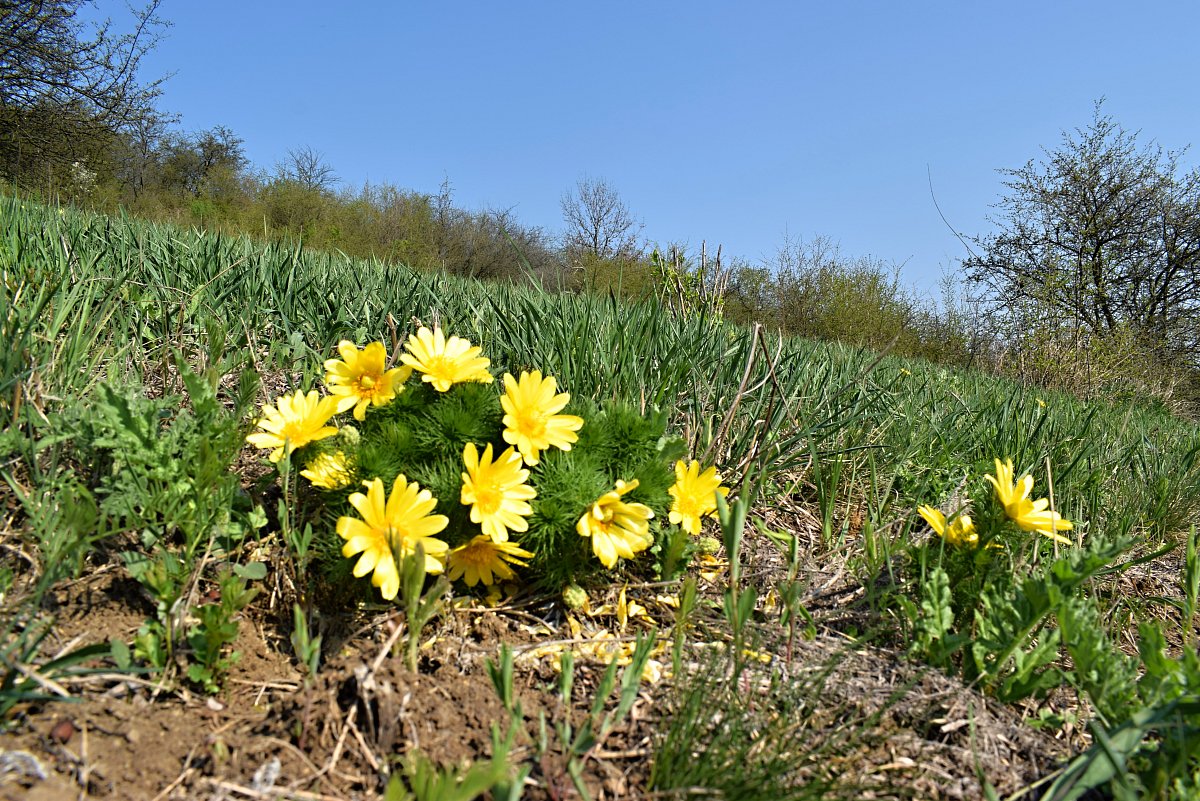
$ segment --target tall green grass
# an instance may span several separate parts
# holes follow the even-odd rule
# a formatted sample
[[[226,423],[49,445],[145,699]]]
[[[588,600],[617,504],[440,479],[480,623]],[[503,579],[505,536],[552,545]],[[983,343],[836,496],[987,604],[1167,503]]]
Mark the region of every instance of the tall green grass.
[[[194,355],[205,351],[203,333],[209,320],[227,321],[226,347],[264,371],[285,371],[293,381],[314,384],[322,361],[342,337],[359,342],[390,336],[389,319],[402,338],[419,319],[480,343],[498,370],[542,369],[570,392],[592,399],[616,398],[671,409],[695,452],[735,473],[759,458],[770,475],[799,475],[832,516],[850,491],[875,493],[897,510],[949,496],[968,472],[989,467],[993,457],[1012,457],[1018,468],[1039,471],[1050,461],[1059,508],[1098,529],[1139,529],[1155,539],[1176,535],[1195,519],[1200,496],[1200,435],[1195,427],[1146,407],[1088,405],[1061,394],[1039,393],[981,373],[949,370],[926,363],[886,358],[838,345],[776,339],[762,331],[731,326],[711,314],[677,317],[654,300],[627,304],[612,298],[474,281],[387,264],[104,216],[51,209],[7,197],[0,199],[0,324],[6,346],[0,350],[0,422],[7,426],[29,401],[41,411],[84,395],[103,376],[144,383],[171,371],[173,349]]]

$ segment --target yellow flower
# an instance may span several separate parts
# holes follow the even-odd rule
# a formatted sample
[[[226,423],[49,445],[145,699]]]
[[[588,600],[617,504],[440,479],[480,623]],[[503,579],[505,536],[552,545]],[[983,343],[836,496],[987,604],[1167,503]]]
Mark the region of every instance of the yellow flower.
[[[391,401],[398,393],[403,391],[403,383],[411,376],[412,368],[407,366],[386,369],[387,354],[382,342],[372,342],[360,351],[351,341],[343,340],[337,346],[342,359],[327,359],[324,364],[326,371],[325,381],[332,395],[339,396],[338,413],[354,408],[353,417],[359,421],[365,420],[365,410],[368,405],[381,406]]]
[[[985,476],[994,486],[997,497],[1003,506],[1009,518],[1025,531],[1034,531],[1063,544],[1070,545],[1070,540],[1056,532],[1073,529],[1073,523],[1064,519],[1056,512],[1049,510],[1049,501],[1044,498],[1033,501],[1029,500],[1034,481],[1032,476],[1027,474],[1014,482],[1013,460],[1007,459],[1004,463],[995,458],[996,475]]]
[[[321,453],[308,462],[305,469],[301,471],[300,475],[308,479],[313,485],[329,490],[336,490],[348,486],[353,478],[344,452],[339,450],[334,453]]]
[[[368,494],[352,493],[348,500],[363,518],[339,517],[336,529],[339,536],[346,540],[341,553],[348,558],[361,553],[353,571],[354,576],[361,577],[373,571],[372,583],[379,588],[384,599],[393,600],[399,589],[399,576],[396,562],[412,555],[419,543],[424,550],[426,573],[440,573],[443,568],[440,557],[448,551],[448,544],[433,537],[447,526],[448,518],[443,515],[430,515],[438,501],[428,491],[398,475],[386,500],[383,481],[379,478],[364,482]]]
[[[527,464],[538,465],[540,451],[553,446],[567,451],[578,438],[576,432],[583,426],[584,420],[578,416],[557,414],[570,400],[569,392],[557,394],[557,382],[553,377],[543,377],[540,371],[522,372],[519,381],[506,373],[504,377],[505,393],[501,398],[501,404],[505,413],[503,439],[518,449]]]
[[[447,562],[448,566],[448,578],[453,581],[462,577],[469,588],[481,582],[486,586],[492,586],[496,580],[511,580],[516,577],[509,565],[525,565],[520,559],[532,558],[533,554],[521,548],[512,542],[497,542],[486,535],[478,535],[466,544],[450,551]]]
[[[522,458],[512,447],[505,450],[496,461],[492,459],[492,444],[487,444],[481,459],[475,443],[468,443],[463,451],[466,470],[462,475],[461,503],[471,507],[470,518],[472,522],[481,525],[483,533],[498,543],[507,542],[509,530],[522,533],[529,528],[526,519],[533,511],[527,501],[537,496],[534,488],[525,483],[529,476],[529,471],[522,468]]]
[[[454,383],[471,382],[491,383],[494,379],[487,370],[491,360],[480,356],[481,348],[460,337],[452,336],[447,341],[441,329],[436,327],[432,332],[426,327],[421,327],[415,335],[410,335],[405,347],[408,352],[401,356],[402,363],[423,374],[422,380],[432,384],[438,392],[447,392]]]
[[[620,498],[638,486],[637,480],[627,483],[618,479],[615,490],[602,495],[577,522],[577,532],[582,536],[591,538],[593,551],[605,567],[612,568],[619,557],[631,558],[652,544],[648,522],[654,515],[650,508],[640,503],[627,503]]]
[[[684,530],[693,535],[698,535],[701,530],[701,517],[715,515],[717,492],[724,496],[728,494],[729,488],[720,485],[720,478],[715,467],[710,467],[701,474],[700,463],[694,459],[687,465],[681,460],[676,462],[675,469],[676,483],[667,490],[674,499],[669,514],[670,522],[681,526]]]
[[[325,425],[337,411],[337,399],[332,397],[321,398],[315,390],[306,394],[300,389],[292,395],[285,395],[278,398],[275,406],[263,405],[263,416],[255,424],[264,431],[251,433],[245,438],[248,443],[257,447],[274,449],[268,458],[273,462],[278,462],[285,454],[311,443],[336,434],[337,428]]]
[[[917,510],[934,531],[952,546],[961,546],[974,547],[978,546],[978,534],[969,515],[960,513],[948,526],[944,514],[938,509],[928,506],[919,506]]]

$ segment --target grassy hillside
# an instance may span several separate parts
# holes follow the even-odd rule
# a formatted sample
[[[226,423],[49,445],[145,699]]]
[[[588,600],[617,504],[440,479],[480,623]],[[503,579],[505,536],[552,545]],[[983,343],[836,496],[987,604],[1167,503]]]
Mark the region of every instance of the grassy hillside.
[[[675,316],[660,305],[512,287],[18,202],[0,197],[0,473],[5,478],[0,585],[5,613],[0,711],[15,750],[65,713],[56,695],[92,700],[115,687],[175,714],[202,715],[204,694],[247,712],[237,682],[281,685],[237,745],[208,737],[204,766],[180,755],[132,792],[191,798],[226,784],[287,797],[255,771],[281,758],[294,797],[364,797],[418,788],[422,771],[470,772],[479,787],[536,797],[637,795],[702,787],[734,797],[841,797],[869,789],[880,797],[978,797],[1036,781],[1049,798],[1076,798],[1088,785],[1164,798],[1191,797],[1200,768],[1190,751],[1200,733],[1193,617],[1200,589],[1193,528],[1200,508],[1200,429],[1146,406],[1090,404],[985,376],[732,326],[713,315]],[[393,357],[421,324],[466,338],[489,358],[493,376],[535,369],[554,377],[590,421],[628,407],[647,420],[664,411],[668,440],[725,478],[731,507],[705,524],[715,543],[674,536],[659,513],[653,549],[584,584],[591,597],[582,611],[564,606],[553,583],[506,587],[500,599],[460,586],[406,584],[397,603],[386,604],[338,558],[332,501],[243,443],[264,406],[293,389],[317,390],[338,343],[382,341]],[[384,686],[412,695],[428,720],[473,703],[478,719],[463,749],[439,755],[425,739],[383,725]],[[1032,476],[1032,495],[1074,526],[1052,537],[1021,526],[1032,517],[996,502],[997,458]],[[972,516],[973,541],[932,534],[919,505]],[[72,629],[71,614],[98,584],[112,628]],[[956,721],[915,711],[922,691],[971,709]],[[67,790],[88,785],[49,752],[36,752]],[[1021,742],[1003,768],[987,757],[992,741]],[[723,704],[725,724],[711,724],[711,703]],[[418,662],[385,659],[425,647]],[[260,635],[260,656],[244,641],[251,629]],[[874,689],[901,686],[870,705]]]

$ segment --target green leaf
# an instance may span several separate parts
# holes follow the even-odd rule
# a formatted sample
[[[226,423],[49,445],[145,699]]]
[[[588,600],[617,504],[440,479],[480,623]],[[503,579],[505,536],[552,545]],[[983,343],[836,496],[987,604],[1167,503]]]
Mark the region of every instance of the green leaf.
[[[256,561],[245,564],[237,564],[233,565],[233,571],[239,576],[247,580],[262,580],[266,578],[267,574],[267,567],[265,562]]]
[[[121,640],[110,640],[110,646],[111,656],[118,670],[125,671],[129,670],[132,665],[132,653],[128,644]]]
[[[261,504],[256,504],[252,510],[247,515],[247,524],[254,530],[259,530],[265,527],[268,522],[267,516],[264,509]]]

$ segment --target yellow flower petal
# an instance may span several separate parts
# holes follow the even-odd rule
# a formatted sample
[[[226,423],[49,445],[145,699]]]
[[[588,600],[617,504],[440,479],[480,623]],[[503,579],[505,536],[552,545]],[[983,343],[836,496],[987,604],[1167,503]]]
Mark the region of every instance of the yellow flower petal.
[[[996,458],[996,476],[984,476],[995,488],[996,496],[1005,510],[1007,516],[1023,530],[1036,532],[1062,544],[1071,544],[1070,540],[1056,532],[1073,529],[1073,522],[1064,519],[1055,511],[1049,511],[1049,500],[1044,498],[1034,501],[1030,500],[1034,481],[1032,476],[1027,474],[1014,482],[1012,459],[1002,462]]]
[[[470,507],[470,520],[480,525],[483,532],[498,543],[508,541],[509,531],[523,532],[528,529],[527,517],[533,512],[528,502],[536,496],[536,492],[528,483],[529,471],[523,469],[521,456],[511,447],[505,450],[496,461],[492,457],[492,445],[488,443],[481,458],[474,443],[468,443],[464,450],[465,472],[461,474],[463,483],[460,497],[461,503]]]
[[[414,335],[410,335],[405,347],[407,352],[401,356],[401,362],[422,374],[422,381],[431,383],[438,392],[447,392],[455,383],[470,382],[492,383],[493,378],[487,370],[491,360],[480,356],[481,348],[472,345],[466,340],[453,335],[447,340],[440,327],[431,330],[422,326]]]
[[[649,531],[649,521],[654,515],[650,508],[640,503],[628,503],[622,500],[622,496],[636,488],[639,482],[635,480],[628,483],[618,481],[615,490],[602,495],[577,522],[577,533],[591,539],[594,553],[605,567],[612,568],[619,558],[632,558],[639,552],[649,547],[653,541]]]
[[[429,514],[437,503],[430,492],[398,475],[389,494],[385,495],[383,481],[377,477],[366,483],[367,493],[352,493],[348,501],[362,516],[361,520],[347,516],[339,518],[336,529],[339,536],[346,540],[341,553],[348,558],[360,554],[353,573],[360,577],[373,572],[372,583],[379,588],[385,600],[395,599],[399,586],[399,578],[396,561],[414,554],[419,543],[425,553],[425,572],[438,573],[443,569],[439,557],[447,552],[448,544],[432,536],[444,529],[448,523],[446,516]]]
[[[361,421],[365,419],[365,410],[368,405],[379,406],[385,405],[404,389],[403,384],[411,376],[412,368],[407,366],[386,369],[387,353],[382,342],[372,342],[360,351],[352,342],[342,340],[337,347],[342,359],[328,359],[324,364],[326,371],[325,381],[330,393],[338,398],[338,413],[354,408],[354,419]]]
[[[268,459],[277,463],[285,454],[314,442],[336,434],[337,428],[325,425],[337,411],[337,399],[332,397],[323,398],[315,391],[305,392],[298,390],[292,395],[285,395],[278,398],[275,405],[265,405],[262,409],[263,415],[255,424],[263,430],[249,434],[245,440],[253,446],[265,449],[273,449]]]
[[[681,526],[684,530],[693,535],[699,535],[701,530],[701,521],[703,517],[715,515],[717,507],[716,495],[727,496],[730,488],[722,486],[715,467],[710,467],[701,473],[699,461],[693,460],[688,464],[678,460],[675,466],[676,483],[667,490],[674,499],[668,516],[670,522]]]
[[[504,441],[516,447],[528,465],[538,465],[540,452],[554,446],[567,451],[578,438],[576,433],[583,425],[583,419],[577,416],[556,414],[569,402],[570,393],[557,393],[557,383],[553,377],[543,377],[540,371],[522,372],[519,380],[506,373],[504,377],[505,393],[500,400],[504,412],[503,423],[505,427],[503,434]]]
[[[509,565],[524,565],[523,559],[530,558],[534,555],[511,542],[496,542],[488,535],[478,535],[468,543],[450,551],[447,560],[447,576],[452,581],[462,578],[468,586],[472,587],[481,582],[486,586],[492,586],[498,578],[502,580],[511,580],[515,578],[515,574]]]

